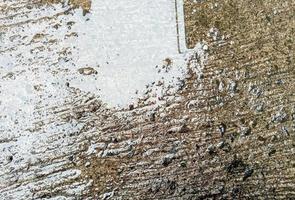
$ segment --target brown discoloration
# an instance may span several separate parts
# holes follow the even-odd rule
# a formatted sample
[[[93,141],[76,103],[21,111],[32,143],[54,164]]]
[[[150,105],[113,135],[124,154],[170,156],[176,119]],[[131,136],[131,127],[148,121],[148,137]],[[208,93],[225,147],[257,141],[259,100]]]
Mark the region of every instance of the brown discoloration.
[[[76,7],[81,7],[83,10],[83,15],[84,15],[89,12],[90,12],[91,8],[91,0],[70,0],[69,3]]]
[[[81,68],[77,71],[81,74],[84,75],[88,75],[97,74],[97,72],[94,68],[90,67],[83,67],[85,68]]]
[[[265,1],[257,0],[247,0],[243,1],[233,0],[224,0],[220,1],[214,0],[199,1],[195,2],[190,0],[185,0],[185,21],[188,46],[193,47],[198,40],[207,39],[208,30],[214,27],[220,31],[219,36],[233,37],[237,39],[241,39],[256,40],[256,44],[258,48],[261,48],[267,39],[273,40],[272,44],[275,45],[275,42],[280,42],[280,39],[287,41],[290,37],[292,33],[292,28],[294,25],[294,17],[290,16],[290,13],[294,13],[294,1],[289,1],[271,0]],[[284,49],[288,47],[281,46]]]
[[[95,158],[95,157],[88,159],[90,158],[84,157],[86,158],[79,158],[84,161],[80,167],[80,168],[82,172],[81,176],[85,178],[93,181],[92,183],[91,181],[91,186],[90,190],[87,191],[85,195],[90,196],[94,198],[98,198],[101,195],[107,192],[110,192],[119,185],[120,167],[120,163],[121,165],[120,159],[116,158]]]
[[[84,15],[89,12],[90,12],[91,8],[91,0],[70,0],[67,2],[75,8],[81,8],[83,9],[83,13]],[[64,3],[68,1],[63,0],[41,0],[41,3],[49,4]]]

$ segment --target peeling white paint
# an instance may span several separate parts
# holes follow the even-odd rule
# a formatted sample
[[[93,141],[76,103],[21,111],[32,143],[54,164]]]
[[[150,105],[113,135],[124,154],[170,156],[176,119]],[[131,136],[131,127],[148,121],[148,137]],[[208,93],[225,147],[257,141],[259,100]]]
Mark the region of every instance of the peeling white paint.
[[[83,95],[98,97],[110,107],[125,107],[136,102],[137,98],[143,97],[145,92],[150,89],[150,100],[157,102],[165,93],[174,94],[186,72],[188,59],[197,54],[203,58],[205,54],[201,44],[191,51],[187,51],[184,45],[184,25],[179,22],[180,36],[177,40],[177,32],[175,2],[171,0],[103,0],[93,1],[91,12],[85,16],[81,16],[81,9],[67,15],[56,15],[69,8],[58,5],[30,9],[23,7],[18,10],[19,14],[12,18],[2,15],[0,21],[5,27],[5,31],[1,30],[0,61],[0,199],[33,199],[35,195],[42,195],[37,192],[50,190],[51,186],[76,177],[80,175],[80,171],[75,169],[67,169],[62,172],[57,172],[70,162],[67,158],[79,150],[79,142],[86,138],[90,138],[100,132],[80,132],[85,124],[74,120],[64,121],[57,111],[61,108],[72,112],[69,102],[74,102],[78,96],[82,102]],[[67,190],[69,195],[81,194],[87,184],[76,182],[71,189]],[[99,73],[87,76],[81,74],[77,71],[83,67],[92,67]],[[97,153],[96,149],[104,145],[92,144],[86,153],[88,155]],[[185,48],[183,55],[178,52],[178,44]],[[172,59],[171,65],[164,67],[166,58]],[[177,21],[184,19],[182,9]],[[195,67],[198,74],[201,69],[196,62]],[[131,147],[127,145],[126,148],[116,150],[122,152]],[[103,155],[115,152],[107,149]],[[65,197],[54,197],[51,199],[65,199]],[[53,18],[49,20],[44,19],[45,15]],[[33,178],[36,182],[29,182]]]

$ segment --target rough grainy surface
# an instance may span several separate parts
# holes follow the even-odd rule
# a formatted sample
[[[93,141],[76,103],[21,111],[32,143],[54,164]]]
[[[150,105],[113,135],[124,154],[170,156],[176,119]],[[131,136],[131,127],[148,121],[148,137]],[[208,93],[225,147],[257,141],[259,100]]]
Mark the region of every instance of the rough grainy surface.
[[[32,161],[22,164],[22,157],[15,156],[20,150],[10,146],[10,151],[5,150],[5,145],[20,139],[23,133],[15,134],[11,137],[0,137],[2,151],[13,152],[2,154],[0,165],[3,170],[0,175],[0,199],[48,199],[52,198],[87,199],[221,199],[295,199],[295,86],[294,49],[295,5],[293,0],[280,1],[276,0],[261,1],[257,0],[217,0],[185,0],[185,18],[188,47],[193,47],[199,41],[206,41],[204,48],[209,56],[202,69],[202,73],[197,73],[193,70],[196,63],[202,65],[198,54],[188,60],[188,72],[181,88],[175,94],[163,96],[164,105],[153,107],[143,100],[138,106],[120,110],[109,109],[94,96],[69,86],[67,94],[55,94],[63,97],[63,102],[56,102],[56,108],[38,104],[30,132],[34,134],[40,134],[40,141],[44,140],[42,135],[55,131],[51,138],[46,139],[44,145],[35,144],[38,148],[28,147],[33,153]],[[21,12],[27,6],[45,9],[30,1],[0,1],[1,16],[0,33],[10,33],[11,40],[18,39],[18,33],[14,28],[46,19],[46,24],[53,22],[56,15],[68,15],[67,11],[50,13],[37,19],[24,17],[34,11]],[[32,49],[32,53],[54,45],[60,56],[66,55],[66,50],[57,48],[62,41],[50,41],[50,36],[38,34],[30,43],[20,44]],[[28,70],[34,70],[28,67],[10,74],[1,74],[2,79],[9,80]],[[0,52],[13,54],[18,51],[16,46],[6,49],[1,48]],[[46,57],[32,57],[37,63],[50,63]],[[61,68],[51,73],[68,73]],[[42,84],[35,87],[37,91],[46,87]],[[41,46],[32,45],[41,39]],[[7,134],[8,130],[0,130],[0,133]],[[0,121],[6,120],[5,116],[1,116]],[[61,141],[68,144],[62,147]],[[32,60],[22,62],[30,64]],[[2,101],[6,97],[0,96]]]

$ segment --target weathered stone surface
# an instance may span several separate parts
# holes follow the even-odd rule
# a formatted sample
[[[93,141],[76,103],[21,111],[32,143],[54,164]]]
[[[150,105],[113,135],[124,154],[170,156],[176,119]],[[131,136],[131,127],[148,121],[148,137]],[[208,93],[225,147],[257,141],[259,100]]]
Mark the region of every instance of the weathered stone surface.
[[[0,199],[96,199],[256,199],[295,199],[295,126],[294,121],[295,105],[294,26],[295,5],[293,0],[242,1],[214,0],[195,1],[184,0],[188,47],[194,47],[197,41],[203,40],[207,42],[205,49],[208,54],[208,59],[202,67],[202,75],[192,68],[202,62],[196,54],[188,64],[189,71],[181,87],[176,93],[166,94],[163,98],[164,104],[151,109],[150,102],[143,100],[139,106],[120,110],[107,108],[97,97],[66,84],[57,87],[67,87],[68,94],[59,94],[63,99],[52,107],[36,103],[36,117],[30,122],[28,130],[33,134],[40,134],[40,139],[26,149],[17,149],[17,142],[30,140],[17,130],[0,130],[1,155],[0,166]],[[29,52],[42,52],[49,48],[57,48],[58,54],[57,59],[66,59],[69,52],[61,47],[62,41],[57,41],[49,35],[36,34],[28,43],[22,42],[26,36],[20,36],[21,28],[30,23],[43,22],[57,28],[65,26],[55,20],[56,16],[68,14],[69,10],[62,10],[35,17],[30,15],[36,9],[50,9],[37,4],[44,1],[22,1],[0,1],[0,39],[8,34],[11,40],[20,40],[19,45],[4,49],[0,44],[0,53],[15,54],[16,59],[23,59],[18,50],[19,46],[25,46]],[[23,60],[25,68],[5,74],[0,74],[0,78],[6,81],[17,80],[19,74],[28,71],[39,71],[30,68],[30,64],[36,62],[42,66],[54,61],[34,53],[30,60]],[[38,84],[35,91],[44,90],[50,86],[44,84]],[[58,73],[65,74],[67,70],[53,69],[52,74]],[[0,123],[8,119],[0,114]],[[39,102],[51,97],[41,96]],[[0,85],[0,102],[6,98],[1,95]],[[50,138],[42,137],[53,132]],[[28,150],[31,158],[25,157]],[[71,1],[77,6],[79,1]],[[53,4],[58,1],[45,1]],[[74,33],[67,37],[75,37]]]

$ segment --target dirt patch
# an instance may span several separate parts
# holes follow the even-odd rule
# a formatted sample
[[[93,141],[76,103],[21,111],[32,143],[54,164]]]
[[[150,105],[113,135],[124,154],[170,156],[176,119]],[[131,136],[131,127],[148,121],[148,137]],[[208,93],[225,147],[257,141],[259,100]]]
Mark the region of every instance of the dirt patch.
[[[112,192],[113,188],[115,188],[119,181],[120,169],[119,171],[120,164],[120,160],[115,158],[94,158],[90,159],[81,159],[85,161],[86,161],[82,167],[80,168],[82,172],[82,177],[86,177],[85,178],[93,181],[91,184],[91,189],[84,195],[91,196],[94,198],[98,198],[102,195],[106,193]]]
[[[70,0],[67,2],[75,8],[81,8],[83,9],[83,13],[84,15],[89,12],[90,12],[91,6],[91,0]],[[41,0],[42,3],[49,4],[64,3],[67,1],[63,0]]]
[[[288,20],[290,23],[283,25],[288,27],[288,31],[275,34],[278,37],[282,36],[282,39],[288,40],[281,34],[290,34],[291,28],[294,24],[294,19],[289,21],[290,13],[294,13],[295,1],[282,1],[278,0],[266,1],[247,0],[243,1],[235,0],[223,0],[219,1],[215,0],[207,0],[205,1],[201,0],[197,1],[189,0],[184,0],[185,20],[185,24],[187,43],[190,48],[194,46],[197,41],[207,38],[210,29],[215,28],[224,35],[235,36],[243,37],[247,36],[252,38],[256,37],[260,37],[267,33],[272,34],[282,29],[275,29],[274,27],[279,25],[284,20]]]

